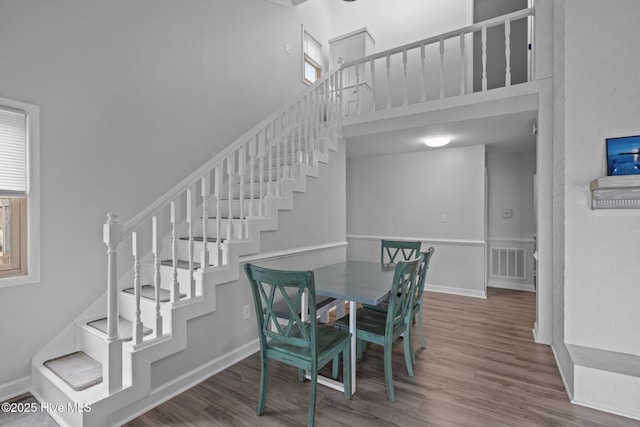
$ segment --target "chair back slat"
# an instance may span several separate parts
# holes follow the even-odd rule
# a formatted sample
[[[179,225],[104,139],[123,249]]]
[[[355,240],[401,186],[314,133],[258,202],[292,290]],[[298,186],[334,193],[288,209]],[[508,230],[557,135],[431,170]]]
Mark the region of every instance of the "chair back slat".
[[[426,278],[427,273],[430,263],[431,258],[435,250],[432,246],[426,251],[421,253],[423,257],[422,263],[419,268],[417,285],[415,289],[413,305],[422,304]]]
[[[386,240],[381,240],[381,264],[384,266],[391,266],[396,264],[400,261],[404,261],[415,258],[417,257],[422,243],[418,241],[408,241]]]
[[[309,319],[316,319],[314,273],[310,271],[287,271],[273,270],[249,264],[245,264],[245,268],[253,295],[261,345],[267,348],[270,340],[302,348],[308,348],[315,353],[315,347],[310,344],[315,341],[316,329],[316,322],[304,322],[300,316],[303,298],[307,298],[307,308],[309,312]],[[279,297],[283,300],[289,312],[288,320],[286,325],[281,325],[273,307]]]
[[[387,311],[386,328],[386,333],[391,334],[395,328],[400,327],[408,319],[411,314],[415,289],[417,285],[419,272],[419,268],[424,257],[420,254],[418,258],[407,261],[400,261],[396,266],[389,299],[389,303]]]

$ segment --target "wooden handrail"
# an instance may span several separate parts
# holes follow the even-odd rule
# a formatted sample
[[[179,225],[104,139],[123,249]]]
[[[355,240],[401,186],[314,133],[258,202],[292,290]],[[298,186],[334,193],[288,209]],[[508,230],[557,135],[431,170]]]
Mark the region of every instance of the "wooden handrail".
[[[470,33],[481,29],[500,25],[507,21],[511,21],[524,18],[535,14],[535,7],[524,9],[477,23],[455,30],[444,33],[398,47],[390,49],[363,57],[356,60],[350,61],[343,64],[342,69],[347,68],[371,61],[407,51],[421,46],[438,42],[442,40],[460,36],[461,34]]]

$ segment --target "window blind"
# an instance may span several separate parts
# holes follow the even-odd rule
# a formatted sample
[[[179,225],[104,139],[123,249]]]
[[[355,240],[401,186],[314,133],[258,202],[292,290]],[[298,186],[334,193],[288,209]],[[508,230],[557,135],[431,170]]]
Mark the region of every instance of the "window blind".
[[[27,185],[26,154],[26,112],[7,109],[0,106],[0,196],[8,197],[25,196]]]
[[[322,46],[311,36],[305,31],[304,32],[303,49],[305,54],[319,66],[322,62]]]

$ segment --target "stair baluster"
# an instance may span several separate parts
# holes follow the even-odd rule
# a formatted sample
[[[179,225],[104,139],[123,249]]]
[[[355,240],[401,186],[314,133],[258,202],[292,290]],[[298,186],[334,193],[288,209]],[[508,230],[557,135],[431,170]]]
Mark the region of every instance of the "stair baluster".
[[[214,265],[219,266],[224,264],[221,252],[221,219],[222,175],[222,165],[214,167],[214,196],[216,205],[215,208],[215,230],[216,234],[215,238],[216,244],[216,256]]]
[[[246,160],[246,142],[240,146],[238,153],[239,158],[238,165],[239,187],[240,185],[239,194],[239,202],[240,226],[238,232],[238,239],[245,239],[245,234],[246,220],[244,212],[245,196],[245,179],[244,179]]]
[[[142,242],[137,231],[132,233],[132,253],[134,261],[134,288],[135,306],[134,319],[132,327],[132,340],[135,345],[141,344],[143,339],[143,324],[141,318],[141,273],[140,258],[142,254]]]
[[[161,267],[161,261],[160,257],[161,247],[161,238],[159,234],[158,223],[158,218],[156,214],[152,218],[152,250],[154,261],[154,279],[155,301],[155,337],[159,337],[163,335],[163,321],[161,313],[160,299],[161,281],[161,275],[160,271]]]
[[[230,155],[227,159],[226,163],[227,165],[228,191],[228,207],[227,230],[226,238],[229,243],[232,237],[233,217],[233,209],[232,205],[233,199],[233,190],[235,167],[235,160],[233,155]]]
[[[445,97],[444,76],[444,55],[445,51],[444,40],[445,39],[441,38],[439,43],[440,49],[440,99],[443,99]]]
[[[171,236],[172,269],[173,276],[170,292],[170,299],[171,303],[175,303],[179,302],[180,296],[178,276],[178,256],[177,252],[178,234],[178,224],[179,220],[178,207],[174,199],[172,200],[170,206]]]
[[[375,69],[375,59],[372,59],[370,63],[371,80],[372,88],[372,100],[371,111],[374,112],[376,111],[376,107],[375,98],[376,90]]]
[[[249,141],[249,153],[250,163],[249,167],[250,175],[250,193],[249,214],[250,218],[254,216],[254,201],[255,197],[254,190],[255,176],[255,172],[256,142],[256,138],[254,135]]]
[[[267,145],[268,165],[267,194],[269,198],[274,195],[273,182],[273,142],[273,128],[274,124],[272,122],[265,127],[265,140]]]
[[[426,59],[425,46],[423,43],[420,48],[421,66],[421,102],[425,102],[426,98],[426,73],[425,75]]]
[[[194,258],[194,247],[193,224],[193,214],[194,204],[193,189],[189,187],[186,192],[186,217],[188,240],[188,258],[189,280],[189,291],[188,298],[194,298],[195,296]]]
[[[287,179],[290,178],[289,172],[288,161],[288,154],[289,138],[291,126],[290,119],[290,109],[288,109],[284,112],[282,125],[283,127],[282,131],[283,141],[283,156],[282,160],[283,164],[282,173],[283,179]]]
[[[511,20],[505,20],[505,56],[506,60],[505,81],[505,87],[511,86],[511,82],[510,49],[510,31],[511,33],[510,24]]]
[[[282,183],[281,167],[282,159],[281,154],[282,130],[282,115],[279,115],[274,122],[276,123],[275,130],[276,152],[276,197],[281,197],[281,181]]]
[[[387,93],[386,108],[389,109],[391,108],[391,75],[390,70],[391,68],[390,55],[386,55],[386,75],[387,89]]]
[[[408,104],[407,80],[407,51],[405,48],[402,53],[403,53],[403,106],[409,105]]]
[[[482,61],[482,91],[487,91],[487,70],[486,66],[487,62],[487,27],[483,26],[481,30],[481,39]]]
[[[463,95],[466,93],[466,65],[465,42],[465,37],[464,33],[460,33],[460,71],[461,75],[460,79],[460,94]]]
[[[201,268],[206,269],[210,264],[210,255],[208,247],[208,238],[207,229],[209,214],[209,198],[211,193],[210,190],[210,173],[207,172],[200,180],[201,184],[202,210],[202,236],[203,245],[201,257]],[[217,243],[214,261],[214,266],[219,266],[220,252],[219,243]],[[216,195],[216,204],[218,199]]]
[[[257,137],[259,168],[258,174],[259,176],[259,215],[264,217],[264,202],[265,202],[263,185],[264,171],[265,142],[264,141],[264,132],[260,132]]]

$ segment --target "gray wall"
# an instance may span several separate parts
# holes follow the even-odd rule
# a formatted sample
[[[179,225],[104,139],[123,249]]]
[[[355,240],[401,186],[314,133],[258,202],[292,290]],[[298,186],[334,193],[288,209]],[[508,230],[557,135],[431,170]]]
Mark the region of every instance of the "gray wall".
[[[434,245],[436,249],[428,280],[429,284],[452,291],[480,296],[484,296],[485,266],[484,251],[485,229],[485,147],[481,146],[442,149],[394,155],[347,159],[347,233],[349,237],[348,258],[353,259],[379,261],[380,237],[389,237],[422,240],[428,245]],[[446,215],[446,222],[441,221],[442,215]]]

